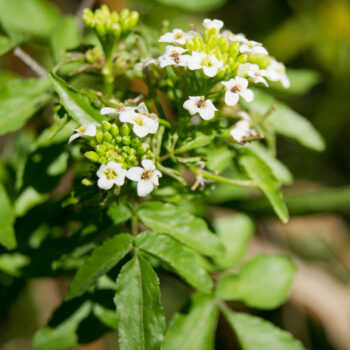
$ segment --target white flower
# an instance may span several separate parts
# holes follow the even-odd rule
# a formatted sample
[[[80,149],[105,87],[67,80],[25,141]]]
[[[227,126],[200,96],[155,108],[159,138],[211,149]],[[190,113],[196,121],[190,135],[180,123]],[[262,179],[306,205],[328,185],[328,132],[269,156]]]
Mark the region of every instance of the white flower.
[[[103,107],[100,111],[101,114],[103,115],[112,116],[116,116],[118,114],[118,110],[114,108],[110,107]]]
[[[157,132],[159,125],[157,116],[148,112],[148,110],[144,103],[140,103],[136,108],[127,107],[119,113],[119,120],[122,122],[127,122],[133,124],[133,131],[136,135],[140,137],[144,137],[150,133],[153,134]]]
[[[290,82],[288,77],[286,73],[285,65],[281,63],[276,61],[277,60],[272,60],[269,65],[266,69],[261,71],[261,74],[265,76],[268,79],[272,81],[281,81],[282,84],[284,88],[289,88],[290,86]]]
[[[188,110],[191,115],[197,114],[197,113],[205,120],[213,119],[215,112],[217,109],[214,105],[211,100],[207,99],[206,101],[204,96],[189,96],[189,99],[184,102],[183,107]]]
[[[207,18],[205,19],[204,19],[202,23],[205,28],[207,29],[214,28],[219,32],[221,28],[222,28],[224,24],[223,21],[217,19],[211,20]]]
[[[180,29],[175,29],[171,32],[166,33],[160,37],[159,42],[171,43],[175,43],[180,45],[184,45],[189,39],[194,37],[194,32],[191,31],[186,33]]]
[[[125,177],[127,173],[127,170],[122,168],[122,164],[114,162],[115,161],[111,161],[106,164],[108,165],[102,164],[96,173],[99,178],[97,183],[99,187],[105,190],[107,190],[111,189],[114,185],[121,186],[124,184]]]
[[[204,74],[210,77],[214,77],[217,73],[219,68],[220,69],[223,65],[223,63],[217,59],[215,55],[207,55],[206,53],[202,52],[193,51],[191,56],[188,56],[187,63],[188,68],[191,70],[203,69]]]
[[[138,196],[142,197],[146,196],[153,191],[155,185],[159,186],[159,182],[158,178],[162,176],[161,171],[157,170],[154,164],[151,160],[146,159],[141,162],[143,168],[139,167],[133,167],[129,169],[126,176],[131,180],[138,182],[137,186],[137,190]]]
[[[240,47],[240,51],[241,53],[258,54],[268,54],[268,51],[263,47],[261,43],[254,41],[246,41],[242,43]]]
[[[244,98],[247,102],[251,102],[254,98],[254,94],[252,90],[248,89],[248,80],[244,78],[238,77],[234,78],[236,79],[231,79],[228,81],[223,81],[222,83],[226,88],[225,99],[225,103],[230,106],[236,105],[238,101],[240,96]]]
[[[141,72],[147,67],[150,65],[157,65],[157,60],[153,58],[142,58],[136,65],[135,63],[134,70],[136,72]]]
[[[236,142],[241,143],[245,137],[249,135],[250,127],[250,125],[248,121],[246,120],[242,120],[240,121],[239,121],[231,128],[230,133],[231,136]]]
[[[76,139],[77,138],[84,136],[94,137],[96,134],[96,126],[100,124],[96,123],[90,123],[88,124],[84,124],[78,128],[73,131],[76,131],[76,133],[74,134],[69,138],[68,143],[69,143]]]
[[[257,83],[262,83],[266,86],[268,86],[268,84],[266,80],[262,75],[263,75],[263,71],[259,69],[261,68],[256,64],[244,63],[246,64],[240,64],[237,71],[237,75],[241,76],[245,76],[246,75],[250,78],[252,82]]]
[[[183,48],[170,45],[166,47],[164,54],[159,57],[159,61],[160,67],[164,68],[165,66],[174,65],[185,66],[187,62],[187,59],[188,55],[182,55],[186,50]]]
[[[238,41],[243,43],[244,42],[248,41],[245,36],[245,35],[241,33],[237,34],[232,33],[230,30],[226,30],[222,32],[222,34],[227,40],[231,42],[235,42]]]

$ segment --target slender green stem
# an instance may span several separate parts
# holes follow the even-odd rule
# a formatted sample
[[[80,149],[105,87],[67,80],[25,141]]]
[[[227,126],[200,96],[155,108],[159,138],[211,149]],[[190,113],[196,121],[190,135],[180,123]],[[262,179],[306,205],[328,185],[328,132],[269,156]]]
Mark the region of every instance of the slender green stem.
[[[193,167],[189,167],[189,169],[198,175],[202,176],[204,178],[212,180],[218,182],[230,185],[244,187],[255,187],[255,182],[252,180],[242,180],[230,179],[204,170]]]
[[[138,233],[138,219],[136,215],[134,214],[133,213],[131,220],[131,232],[134,237],[136,237]]]

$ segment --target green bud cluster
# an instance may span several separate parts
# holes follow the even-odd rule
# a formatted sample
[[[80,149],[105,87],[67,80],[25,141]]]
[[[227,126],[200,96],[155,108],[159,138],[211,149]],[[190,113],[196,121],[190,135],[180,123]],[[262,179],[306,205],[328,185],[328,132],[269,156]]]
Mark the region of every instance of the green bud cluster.
[[[110,161],[121,163],[125,169],[138,165],[142,159],[155,159],[153,152],[151,152],[149,144],[144,142],[138,137],[132,133],[128,124],[124,123],[119,126],[115,122],[102,121],[101,126],[97,126],[96,135],[88,139],[88,144],[92,149],[84,153],[84,156],[90,160],[90,161],[102,164],[106,164]]]

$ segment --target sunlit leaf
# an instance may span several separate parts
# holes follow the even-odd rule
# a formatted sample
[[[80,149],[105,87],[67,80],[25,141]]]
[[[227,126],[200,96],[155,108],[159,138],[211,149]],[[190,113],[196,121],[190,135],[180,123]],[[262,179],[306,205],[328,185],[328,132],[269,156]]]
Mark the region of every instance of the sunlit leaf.
[[[0,240],[0,244],[10,250],[15,248],[17,244],[15,234],[14,227],[13,227],[15,219],[15,215],[14,210],[11,204],[4,186],[0,183]]]

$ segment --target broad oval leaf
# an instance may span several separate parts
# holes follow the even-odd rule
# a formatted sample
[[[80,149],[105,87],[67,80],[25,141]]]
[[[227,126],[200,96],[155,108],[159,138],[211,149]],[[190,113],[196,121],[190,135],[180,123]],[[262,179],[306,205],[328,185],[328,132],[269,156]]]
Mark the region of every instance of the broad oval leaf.
[[[287,300],[293,281],[296,272],[296,268],[290,258],[285,256],[271,255],[261,255],[254,258],[245,264],[239,272],[235,273],[229,273],[223,276],[217,283],[216,295],[219,299],[240,301],[251,307],[262,309],[272,309],[278,307]]]
[[[317,151],[321,151],[325,149],[325,142],[320,134],[307,119],[296,112],[283,103],[262,91],[258,89],[254,89],[254,101],[249,103],[242,101],[242,104],[250,111],[257,114],[264,114],[272,105],[276,105],[277,109],[269,116],[268,121],[273,126],[277,133],[293,139],[295,140],[304,146]]]
[[[96,281],[99,277],[103,275],[116,265],[131,249],[133,245],[133,238],[128,234],[119,234],[114,237],[104,242],[103,245],[95,249],[91,255],[79,269],[76,274],[66,294],[66,301],[81,295],[89,289]]]
[[[206,222],[202,219],[195,217],[183,208],[180,208],[170,204],[166,204],[159,202],[148,202],[140,205],[137,209],[138,215],[144,224],[155,232],[166,234],[183,243],[199,253],[210,256],[220,255],[224,251],[224,247],[220,241],[208,228]]]
[[[212,280],[203,268],[198,263],[195,254],[194,254],[180,243],[167,236],[159,234],[145,232],[139,235],[136,240],[136,243],[139,248],[144,250],[167,264],[182,277],[192,286],[203,292],[210,292],[213,285]]]
[[[243,167],[251,179],[255,180],[257,186],[264,194],[269,201],[273,208],[276,213],[283,223],[288,222],[289,217],[288,210],[284,201],[282,193],[280,190],[280,184],[273,174],[271,169],[259,158],[250,152],[247,152],[239,157],[239,162]]]
[[[117,320],[120,350],[127,350],[133,349],[144,350],[158,350],[163,340],[163,334],[165,331],[165,319],[162,306],[160,302],[160,297],[159,282],[156,274],[149,263],[142,257],[135,255],[122,269],[117,280],[117,289],[115,298],[115,302],[117,309]]]
[[[62,79],[53,73],[50,73],[49,77],[53,86],[60,98],[61,103],[71,117],[80,125],[88,123],[99,122],[103,121],[103,117],[98,110],[93,107],[89,96],[82,92],[76,90],[70,86]]]
[[[243,350],[300,350],[305,350],[301,343],[297,340],[289,333],[275,326],[271,323],[260,318],[248,314],[240,313],[236,313],[225,307],[223,307],[223,312],[227,320],[235,332],[239,342]]]
[[[244,255],[255,229],[253,221],[246,215],[242,213],[216,219],[213,223],[215,230],[226,248],[225,252],[221,255],[214,258],[215,263],[221,268],[229,268],[234,266]]]
[[[21,128],[32,115],[33,115],[49,101],[52,95],[49,91],[50,89],[50,82],[45,78],[31,78],[29,79],[14,79],[7,82],[0,87],[0,135],[15,131]]]
[[[191,306],[187,314],[182,314],[180,313],[175,316],[167,332],[161,348],[163,350],[210,350],[214,349],[215,330],[216,328],[218,316],[218,307],[212,296],[198,293],[193,296]]]
[[[11,204],[4,186],[0,182],[0,209],[1,207],[0,214],[0,244],[6,248],[10,250],[10,249],[14,249],[17,245],[14,228],[15,215],[14,210]]]
[[[211,132],[210,134],[205,134],[201,132],[197,132],[196,135],[187,142],[186,142],[181,146],[175,150],[175,154],[183,153],[196,148],[202,147],[208,144],[215,138],[216,134],[215,132]]]

